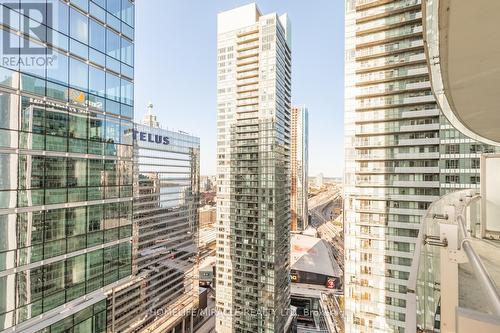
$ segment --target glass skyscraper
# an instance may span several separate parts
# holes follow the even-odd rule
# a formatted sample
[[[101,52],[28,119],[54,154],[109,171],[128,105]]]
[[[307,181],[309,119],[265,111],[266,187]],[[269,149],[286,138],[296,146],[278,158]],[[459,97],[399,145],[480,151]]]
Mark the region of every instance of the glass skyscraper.
[[[290,157],[291,85],[291,24],[286,14],[279,16],[275,13],[263,15],[254,3],[218,14],[217,88],[218,94],[217,199],[216,290],[216,330],[220,333],[243,332],[284,332],[289,318],[290,296]]]
[[[131,137],[127,135],[133,129],[133,65],[134,3],[128,0],[67,1],[2,1],[0,39],[1,54],[0,69],[0,330],[15,331],[59,332],[71,328],[80,332],[104,332],[106,328],[106,292],[129,279],[132,272],[132,237],[133,149]]]
[[[128,283],[116,288],[114,292],[109,295],[108,332],[169,332],[177,326],[176,332],[183,332],[190,327],[192,318],[189,314],[197,308],[198,302],[198,220],[200,144],[199,138],[186,134],[143,125],[135,125],[134,132],[129,134],[134,137],[134,152],[133,251],[133,283]],[[150,107],[145,123],[153,117]]]

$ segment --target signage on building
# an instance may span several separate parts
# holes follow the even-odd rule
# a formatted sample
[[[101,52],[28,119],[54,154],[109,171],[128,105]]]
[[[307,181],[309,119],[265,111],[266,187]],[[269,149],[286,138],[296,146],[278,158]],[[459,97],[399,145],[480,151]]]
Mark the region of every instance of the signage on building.
[[[154,134],[141,131],[133,130],[133,139],[152,143],[167,145],[170,143],[169,138],[170,137],[163,136],[158,134]]]
[[[336,287],[336,283],[335,278],[331,277],[328,277],[326,283],[326,288],[331,289],[335,289]]]

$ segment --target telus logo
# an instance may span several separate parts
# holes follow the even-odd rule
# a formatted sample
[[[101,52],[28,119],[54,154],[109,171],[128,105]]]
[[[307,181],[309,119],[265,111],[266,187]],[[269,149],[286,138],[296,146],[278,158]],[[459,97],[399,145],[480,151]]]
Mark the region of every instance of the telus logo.
[[[142,132],[135,130],[133,130],[133,139],[136,140],[139,138],[139,140],[147,142],[155,143],[159,144],[168,145],[170,142],[168,137],[160,135],[150,133]]]

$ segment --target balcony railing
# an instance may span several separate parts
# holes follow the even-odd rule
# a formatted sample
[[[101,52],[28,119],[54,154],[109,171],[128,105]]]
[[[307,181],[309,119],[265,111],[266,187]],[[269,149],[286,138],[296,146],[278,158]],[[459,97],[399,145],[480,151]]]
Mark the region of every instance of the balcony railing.
[[[500,241],[491,239],[483,239],[485,221],[481,221],[481,206],[484,202],[474,190],[462,190],[445,195],[431,205],[422,220],[408,285],[408,303],[406,317],[406,332],[476,332],[487,333],[500,332],[500,294],[497,284],[500,280],[500,273],[498,269],[500,262]]]

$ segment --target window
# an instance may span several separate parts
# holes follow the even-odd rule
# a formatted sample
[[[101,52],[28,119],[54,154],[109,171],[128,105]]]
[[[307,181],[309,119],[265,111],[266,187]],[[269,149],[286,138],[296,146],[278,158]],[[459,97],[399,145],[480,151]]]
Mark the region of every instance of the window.
[[[106,78],[105,72],[98,68],[91,66],[89,66],[89,92],[95,94],[99,96],[105,96],[105,76]]]
[[[85,91],[87,91],[88,87],[88,65],[74,58],[70,58],[70,85],[75,88]]]
[[[81,9],[86,12],[88,11],[88,0],[74,0],[70,1],[75,5]]]
[[[19,75],[15,72],[11,70],[1,67],[0,68],[0,86],[3,86],[11,88],[17,89],[17,83],[16,76]]]
[[[106,8],[108,12],[109,12],[120,19],[121,4],[121,0],[107,0],[106,3]]]
[[[56,31],[52,31],[52,44],[53,46],[67,51],[68,49],[69,51],[69,38],[65,35]],[[68,7],[67,5],[64,7]]]
[[[457,175],[446,175],[445,178],[445,183],[450,184],[456,184],[460,182],[459,176]]]
[[[65,238],[66,222],[65,213],[65,209],[57,209],[55,210],[47,210],[45,214],[44,240],[46,242],[52,240],[60,239]]]
[[[458,169],[459,167],[459,160],[455,159],[456,160],[447,160],[445,161],[445,165],[446,169]]]
[[[67,235],[68,237],[77,235],[86,234],[86,222],[87,224],[86,215],[86,207],[78,207],[76,208],[68,208],[66,211],[66,217]]]
[[[129,25],[129,26],[134,27],[134,7],[130,1],[131,0],[122,0],[122,9],[121,13],[122,13],[121,17],[122,21],[123,21]]]
[[[70,7],[70,36],[74,39],[83,43],[88,44],[88,18],[76,10]]]
[[[66,286],[71,287],[79,284],[85,282],[85,254],[70,258],[68,258],[66,266],[66,276],[65,274]],[[85,291],[83,288],[83,292]]]
[[[132,118],[133,114],[133,108],[131,106],[125,105],[121,105],[121,113],[122,117]]]
[[[29,155],[19,155],[19,189],[27,189],[44,188],[44,167],[45,161],[43,156]]]
[[[123,145],[124,144],[132,145],[132,130],[133,126],[132,122],[124,120],[121,120],[121,126],[120,141]]]
[[[475,158],[471,159],[471,168],[474,169],[479,169],[480,167],[480,159],[478,158]]]
[[[68,84],[68,57],[60,52],[53,50],[53,53],[56,58],[56,63],[52,66],[47,66],[47,79],[57,83],[64,84]]]
[[[121,40],[121,61],[131,66],[133,65],[133,44],[127,40],[123,38]]]
[[[70,7],[65,3],[61,1],[56,1],[57,9],[57,15],[52,19],[54,20],[49,20],[49,23],[52,23],[52,28],[64,34],[68,35],[69,21],[69,9]]]
[[[445,149],[445,153],[448,154],[458,154],[459,152],[459,144],[448,144],[450,145],[446,145]]]
[[[68,113],[65,109],[54,107],[48,107],[46,110],[46,134],[50,135],[61,136],[66,137],[68,132]]]
[[[112,31],[108,29],[106,31],[107,40],[106,47],[106,54],[117,59],[120,59],[120,38],[117,34]]]
[[[87,256],[87,267],[86,271],[87,275],[87,279],[89,279],[97,277],[101,275],[102,275],[103,265],[103,252],[101,251],[93,251],[95,252],[88,253]]]
[[[106,141],[110,143],[120,143],[120,127],[119,118],[107,117],[106,120]]]
[[[90,36],[90,41],[89,45],[94,48],[102,52],[106,51],[105,47],[106,35],[106,29],[102,25],[95,21],[91,19],[90,22],[90,27],[89,32]]]
[[[89,49],[89,57],[90,61],[99,65],[103,67],[106,65],[106,60],[105,62],[106,56],[102,53],[93,49]]]
[[[48,97],[66,102],[68,101],[68,88],[65,86],[55,83],[49,82],[48,80],[47,85],[47,91],[46,93]]]
[[[106,13],[102,8],[95,4],[96,3],[91,2],[90,5],[90,14],[98,19],[103,22],[105,22],[105,19]],[[101,6],[105,8],[105,4],[104,4]],[[97,3],[100,2],[96,0],[95,2]]]
[[[47,188],[57,188],[66,187],[67,182],[66,175],[67,171],[66,166],[66,158],[62,157],[45,157],[45,184]]]
[[[82,113],[76,113],[70,112],[69,115],[69,137],[71,138],[75,138],[86,139],[87,137],[87,114],[82,111]]]
[[[121,102],[129,105],[133,105],[133,85],[130,81],[123,79],[121,79],[121,99],[120,97]]]
[[[117,162],[116,160],[106,160],[105,163],[105,185],[108,186],[114,186],[119,185],[118,181],[119,181],[118,175]],[[111,205],[107,207],[111,209]]]
[[[87,160],[80,158],[68,158],[67,162],[68,178],[68,187],[82,187],[87,185]]]
[[[470,179],[471,184],[480,184],[480,176],[471,176]]]
[[[21,101],[21,120],[20,129],[23,131],[35,133],[44,134],[45,132],[45,109],[44,105],[39,104],[35,104],[29,97],[22,96]]]
[[[104,141],[104,135],[105,123],[104,116],[100,114],[96,113],[91,113],[89,119],[89,139],[96,141]]]
[[[87,59],[88,57],[88,47],[87,45],[73,39],[70,39],[70,52],[82,58]]]
[[[106,97],[112,100],[119,101],[120,99],[120,89],[121,91],[120,82],[120,78],[112,74],[107,72],[106,75]]]
[[[88,186],[99,186],[103,185],[103,171],[104,165],[102,160],[96,159],[89,159],[88,162]]]
[[[10,129],[17,130],[18,128],[18,103],[19,99],[18,95],[6,93],[4,92],[0,92],[0,128]],[[1,68],[0,70],[0,81],[1,79]]]

